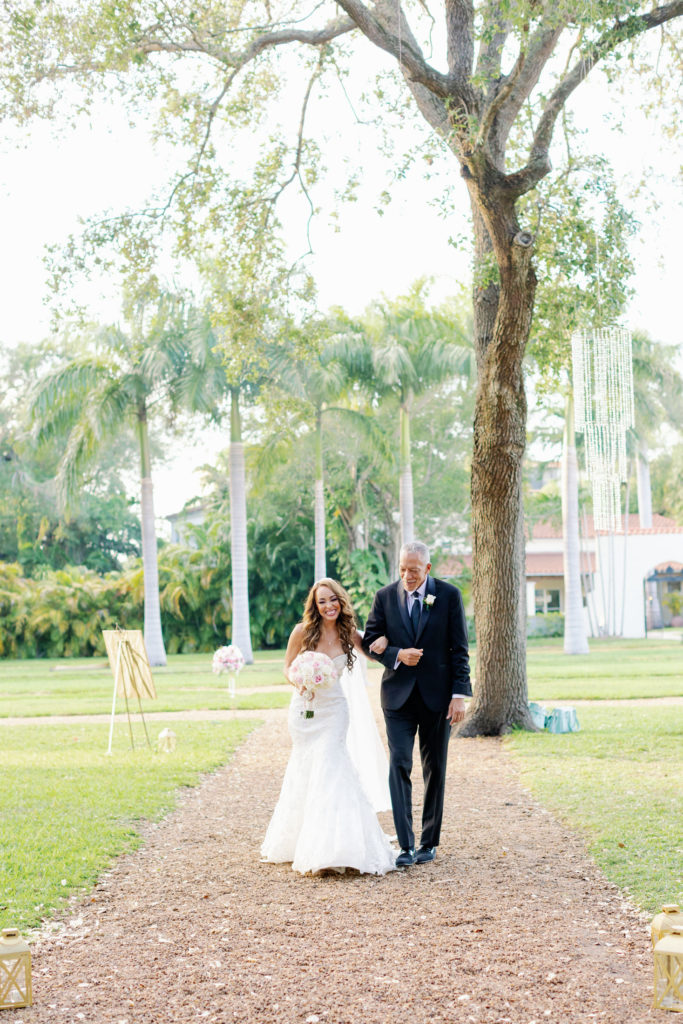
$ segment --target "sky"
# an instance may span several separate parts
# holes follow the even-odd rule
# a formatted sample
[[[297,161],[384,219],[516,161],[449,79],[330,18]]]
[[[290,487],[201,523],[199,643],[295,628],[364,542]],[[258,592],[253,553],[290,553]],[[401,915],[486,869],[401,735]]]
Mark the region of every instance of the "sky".
[[[151,148],[144,128],[132,128],[122,111],[112,105],[68,129],[38,123],[23,129],[5,125],[0,140],[0,195],[2,311],[0,343],[36,342],[50,333],[50,315],[43,260],[46,246],[63,244],[70,232],[78,230],[79,219],[142,204],[165,173],[168,153]],[[386,165],[375,151],[373,133],[360,128],[349,134],[348,103],[334,93],[327,101],[345,127],[338,140],[346,159],[362,168],[362,187],[357,201],[342,208],[337,220],[321,212],[310,227],[314,253],[307,263],[316,280],[320,309],[338,305],[357,313],[382,293],[392,297],[404,292],[421,275],[435,278],[434,299],[442,299],[470,281],[469,254],[452,246],[450,239],[467,231],[467,198],[464,185],[456,189],[454,212],[444,220],[434,204],[444,183],[438,176],[425,185],[419,166],[392,187],[392,201],[379,216],[376,198],[386,182]],[[679,241],[683,230],[679,154],[637,110],[629,115],[624,131],[617,127],[615,98],[597,79],[578,88],[572,105],[579,120],[589,124],[588,145],[611,159],[626,193],[652,163],[657,166],[656,191],[662,205],[655,212],[635,204],[641,227],[632,249],[636,264],[635,295],[626,318],[631,327],[646,328],[653,337],[674,345],[681,342]],[[155,472],[156,510],[161,517],[177,510],[200,486],[192,467],[207,461],[207,454],[225,445],[219,432],[205,433],[199,450],[179,443],[174,463]],[[306,250],[303,207],[288,198],[283,211],[293,259]],[[115,321],[119,310],[110,297],[104,298],[96,287],[86,295],[96,317]],[[454,160],[451,174],[460,178]]]

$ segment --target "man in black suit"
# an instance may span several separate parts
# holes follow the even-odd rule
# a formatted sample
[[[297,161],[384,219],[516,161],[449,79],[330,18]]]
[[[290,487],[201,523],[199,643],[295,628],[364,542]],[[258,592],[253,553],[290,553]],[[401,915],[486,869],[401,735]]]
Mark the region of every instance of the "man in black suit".
[[[439,842],[443,810],[448,744],[451,726],[463,720],[465,715],[464,697],[471,696],[466,618],[461,593],[455,586],[429,576],[431,565],[428,547],[416,540],[403,546],[400,553],[400,580],[377,591],[365,628],[362,645],[370,657],[378,657],[385,667],[381,687],[381,702],[384,714],[390,755],[389,781],[395,827],[401,851],[395,863],[399,867],[434,860]],[[417,733],[425,785],[420,846],[416,852],[412,822],[412,793],[411,776],[414,741]],[[382,652],[383,636],[388,638],[388,644]]]

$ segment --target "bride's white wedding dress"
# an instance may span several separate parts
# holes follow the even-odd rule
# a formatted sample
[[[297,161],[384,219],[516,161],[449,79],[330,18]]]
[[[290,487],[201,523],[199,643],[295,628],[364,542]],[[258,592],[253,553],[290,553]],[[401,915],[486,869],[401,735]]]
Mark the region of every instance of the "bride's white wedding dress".
[[[260,851],[264,860],[279,863],[292,862],[292,869],[302,873],[331,869],[353,868],[363,873],[384,874],[394,868],[395,854],[377,819],[375,811],[389,807],[387,762],[365,691],[364,675],[357,659],[352,672],[347,672],[345,654],[333,659],[337,675],[334,684],[328,689],[317,691],[312,705],[295,691],[289,709],[289,729],[292,740],[292,749],[279,798]],[[315,717],[305,718],[305,711],[313,707]],[[349,729],[349,703],[352,711]]]

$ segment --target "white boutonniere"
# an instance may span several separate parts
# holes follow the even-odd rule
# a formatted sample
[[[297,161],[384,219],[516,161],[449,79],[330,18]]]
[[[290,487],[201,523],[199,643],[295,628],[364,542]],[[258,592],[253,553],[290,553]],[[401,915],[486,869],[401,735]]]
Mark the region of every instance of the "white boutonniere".
[[[435,603],[436,597],[434,594],[427,594],[424,599],[424,603],[426,606],[431,607]]]

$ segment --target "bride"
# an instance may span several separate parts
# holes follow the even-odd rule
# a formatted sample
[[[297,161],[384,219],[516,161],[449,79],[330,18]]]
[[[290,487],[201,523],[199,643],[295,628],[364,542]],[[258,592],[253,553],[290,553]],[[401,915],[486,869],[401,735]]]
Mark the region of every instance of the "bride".
[[[349,598],[340,583],[326,577],[312,586],[306,601],[302,620],[291,632],[285,658],[286,677],[296,656],[304,650],[327,654],[333,663],[337,675],[333,685],[314,694],[314,717],[305,715],[312,703],[297,689],[290,704],[289,721],[292,749],[279,798],[260,851],[264,860],[277,863],[292,862],[293,870],[303,873],[353,868],[363,873],[383,874],[393,869],[395,854],[374,813],[390,806],[387,778],[388,766],[365,691],[361,644]]]

